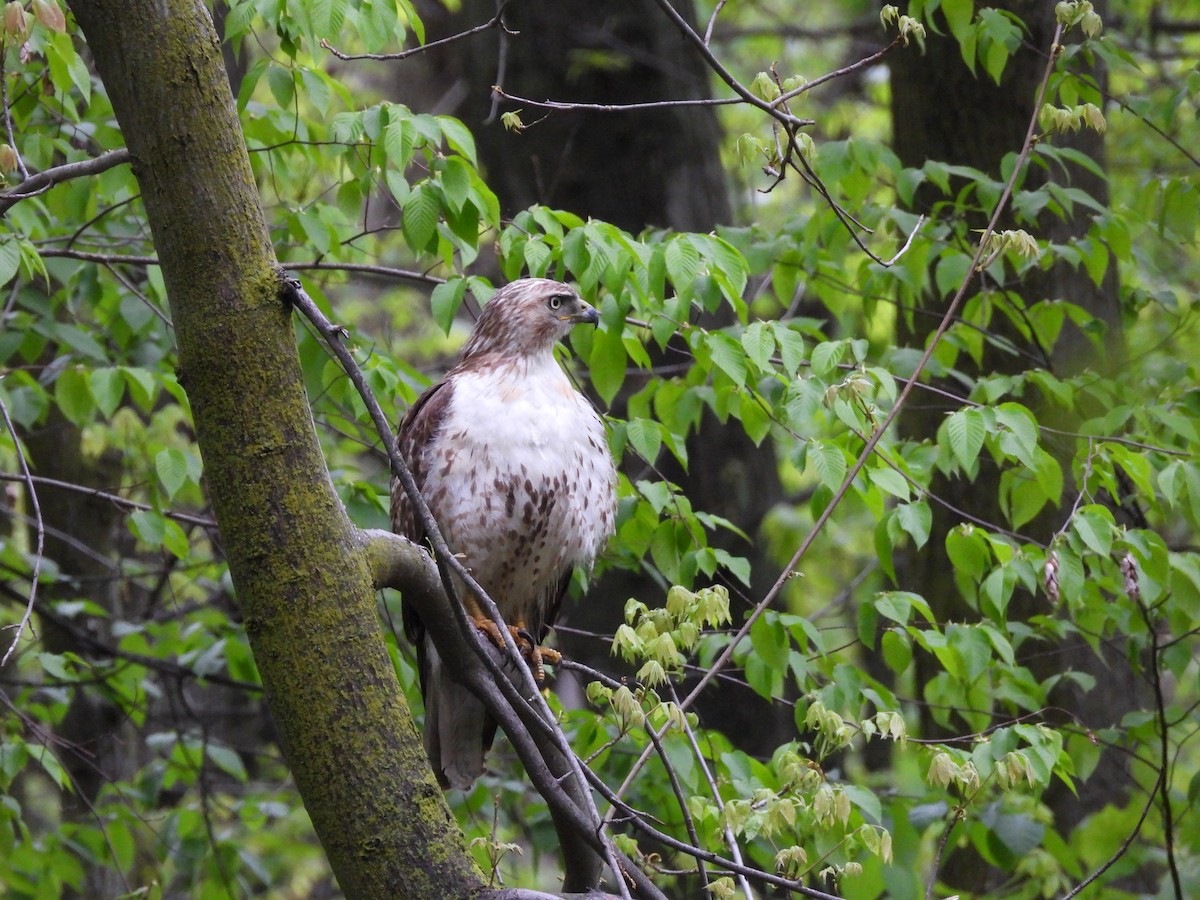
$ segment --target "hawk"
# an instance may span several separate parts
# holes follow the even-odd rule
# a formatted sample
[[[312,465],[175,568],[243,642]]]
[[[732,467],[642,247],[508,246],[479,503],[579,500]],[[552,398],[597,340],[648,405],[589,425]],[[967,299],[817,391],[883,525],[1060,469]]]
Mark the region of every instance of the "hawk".
[[[599,313],[567,285],[546,279],[521,279],[499,289],[485,306],[455,366],[413,404],[399,425],[398,446],[449,547],[494,601],[540,681],[542,649],[538,646],[555,618],[575,566],[587,570],[614,530],[616,472],[600,418],[592,406],[573,386],[553,356],[554,345],[577,323],[597,324]],[[454,661],[440,657],[412,605],[404,604],[403,618],[406,635],[415,645],[426,712],[423,744],[441,786],[467,790],[481,773],[497,726],[480,701],[453,678]],[[426,538],[402,485],[393,479],[391,511],[394,530],[419,544]],[[502,646],[498,630],[461,583],[457,590],[475,625]]]

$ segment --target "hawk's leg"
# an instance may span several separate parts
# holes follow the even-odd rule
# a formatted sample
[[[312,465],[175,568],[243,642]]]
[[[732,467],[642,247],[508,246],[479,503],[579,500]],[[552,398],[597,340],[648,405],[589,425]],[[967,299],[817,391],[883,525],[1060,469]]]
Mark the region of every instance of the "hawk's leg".
[[[558,651],[548,647],[540,646],[526,629],[523,620],[518,620],[516,626],[509,626],[516,641],[529,665],[536,682],[539,686],[544,682],[545,677],[544,662],[556,665],[561,662],[562,656]]]
[[[522,623],[507,627],[523,658],[529,666],[537,684],[542,684],[545,678],[544,663],[558,664],[562,658],[559,652],[551,648],[538,645]],[[505,644],[496,623],[480,611],[479,613],[469,612],[469,616],[477,630],[487,637],[498,649],[504,650]]]

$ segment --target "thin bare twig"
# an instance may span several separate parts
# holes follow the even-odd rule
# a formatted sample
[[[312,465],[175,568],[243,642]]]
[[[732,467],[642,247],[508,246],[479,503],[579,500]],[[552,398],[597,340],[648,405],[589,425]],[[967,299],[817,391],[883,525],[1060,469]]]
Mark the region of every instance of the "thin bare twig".
[[[7,73],[5,69],[6,49],[0,41],[0,110],[3,117],[4,128],[7,141],[16,156],[16,165],[23,179],[28,179],[28,172],[18,148],[14,133],[8,97],[7,84]],[[4,210],[0,209],[0,214]]]
[[[1158,779],[1150,792],[1145,806],[1134,828],[1108,860],[1103,863],[1063,896],[1061,900],[1071,900],[1093,883],[1119,860],[1127,851],[1139,834],[1150,811],[1153,807],[1155,798],[1159,791],[1165,772],[1160,770]]]
[[[545,100],[539,101],[508,93],[498,85],[493,85],[492,90],[493,94],[507,100],[536,108],[557,111],[580,111],[610,113],[633,112],[656,109],[682,107],[705,107],[743,104],[744,100],[740,98],[669,99],[634,103],[616,104]]]
[[[684,731],[691,747],[695,758],[708,785],[718,811],[723,818],[725,809],[716,780],[700,747],[693,730],[685,717],[682,717]],[[744,863],[738,842],[731,826],[726,821],[723,825],[723,832],[733,860],[740,865]],[[747,900],[754,900],[750,885],[745,875],[740,874],[737,876]],[[669,682],[668,685],[673,701],[679,703],[674,684]]]
[[[14,626],[7,626],[4,630],[15,630],[11,644],[0,660],[0,668],[7,664],[30,621],[34,609],[39,581],[44,548],[45,530],[36,490],[18,434],[2,398],[0,398],[0,414],[12,439],[16,455],[33,511],[36,537],[34,558],[28,600],[20,622]]]
[[[0,472],[0,481],[33,483],[75,492],[106,501],[123,508],[134,510],[154,510],[151,505],[130,499],[95,488],[42,476]],[[183,523],[211,529],[216,527],[216,521],[210,518],[166,510],[161,510],[161,515]]]
[[[368,60],[393,61],[402,60],[429,50],[450,44],[478,33],[499,27],[503,29],[502,15],[510,0],[502,0],[494,17],[488,21],[462,32],[403,51],[385,54],[348,54],[338,50],[325,39],[321,39],[320,46],[342,61]]]

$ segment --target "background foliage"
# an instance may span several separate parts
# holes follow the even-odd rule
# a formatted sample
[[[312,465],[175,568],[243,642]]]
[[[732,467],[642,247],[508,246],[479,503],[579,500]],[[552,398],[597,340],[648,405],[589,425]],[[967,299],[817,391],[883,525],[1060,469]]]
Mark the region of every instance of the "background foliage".
[[[504,210],[478,155],[472,123],[387,98],[412,61],[344,58],[420,45],[422,21],[408,0],[250,1],[219,7],[242,124],[279,257],[353,338],[369,383],[397,416],[447,363],[494,284],[529,274],[573,280],[602,313],[600,328],[571,335],[569,363],[609,417],[610,443],[621,468],[619,532],[601,566],[648,575],[637,597],[588,595],[613,612],[601,653],[560,679],[563,723],[579,755],[654,826],[678,840],[847,897],[1062,896],[1093,877],[1107,896],[1200,894],[1200,765],[1195,744],[1200,607],[1200,441],[1193,298],[1198,278],[1195,36],[1162,28],[1160,6],[1116,1],[1102,24],[1089,4],[1059,4],[1074,43],[1049,62],[1049,87],[1026,162],[1014,145],[996,173],[934,159],[906,168],[890,145],[887,70],[849,64],[893,43],[891,54],[953,51],[976,79],[1002,85],[1030,31],[1014,13],[958,0],[909,4],[906,19],[858,3],[820,10],[799,30],[787,2],[698,9],[716,21],[710,48],[754,99],[719,108],[736,220],[703,234],[656,227],[635,233],[555,207]],[[0,198],[2,464],[7,514],[0,545],[6,661],[0,674],[0,882],[5,896],[323,896],[337,892],[275,745],[205,497],[204,472],[175,365],[170,318],[136,188],[113,117],[70,18],[53,0],[4,7],[5,192]],[[491,776],[453,802],[482,867],[508,883],[556,886],[557,841],[547,815],[503,744],[490,756]],[[354,390],[312,332],[299,337],[310,397],[336,486],[358,526],[387,527],[387,468]],[[700,508],[665,471],[693,466],[726,428],[770,448],[782,490],[757,530]],[[766,892],[624,824],[612,825],[673,896]],[[768,746],[690,707],[727,680],[741,681],[791,724],[788,739]],[[1105,317],[1072,296],[1025,290],[1058,265],[1116,289],[1120,311]],[[786,125],[761,107],[840,67],[854,68],[787,101],[788,114],[815,119],[788,152]],[[923,597],[914,574],[935,549],[951,574],[949,594]],[[868,443],[912,383],[906,408],[949,405]],[[538,129],[541,118],[584,113],[502,104],[509,129]],[[418,706],[412,649],[390,636],[397,674]],[[1118,779],[1070,811],[1103,759],[1117,759]],[[1104,133],[1106,160],[1054,139],[1083,129]],[[1070,166],[1107,176],[1107,203],[1072,182]],[[957,295],[962,300],[915,381],[926,338]],[[1102,666],[1059,663],[1068,644],[1088,646]],[[1046,219],[1084,223],[1078,235],[1056,241]],[[981,245],[983,222],[1004,202],[1008,217]],[[1118,718],[1101,717],[1094,700],[1121,694]],[[579,56],[579,67],[621,66],[618,55]],[[397,597],[380,596],[381,616],[396,620]],[[1098,60],[1107,67],[1107,88],[1087,73]],[[497,40],[496,27],[464,40]]]

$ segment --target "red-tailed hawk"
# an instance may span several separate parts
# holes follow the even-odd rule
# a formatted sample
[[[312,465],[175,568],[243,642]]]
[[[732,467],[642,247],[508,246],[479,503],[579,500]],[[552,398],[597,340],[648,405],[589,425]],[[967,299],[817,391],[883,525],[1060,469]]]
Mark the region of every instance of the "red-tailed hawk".
[[[597,323],[599,314],[567,285],[544,279],[522,279],[499,289],[487,303],[459,359],[444,379],[420,396],[399,424],[398,445],[449,547],[493,599],[540,679],[540,643],[555,617],[575,566],[588,569],[614,529],[616,473],[600,418],[587,400],[575,390],[553,356],[553,347],[576,323]],[[404,605],[405,634],[415,643],[426,712],[423,743],[441,786],[468,789],[478,776],[497,727],[481,703],[452,677],[454,661],[441,659],[412,607]],[[401,484],[392,481],[393,529],[419,543],[425,537]],[[457,592],[479,628],[497,638],[495,627],[460,583]]]

